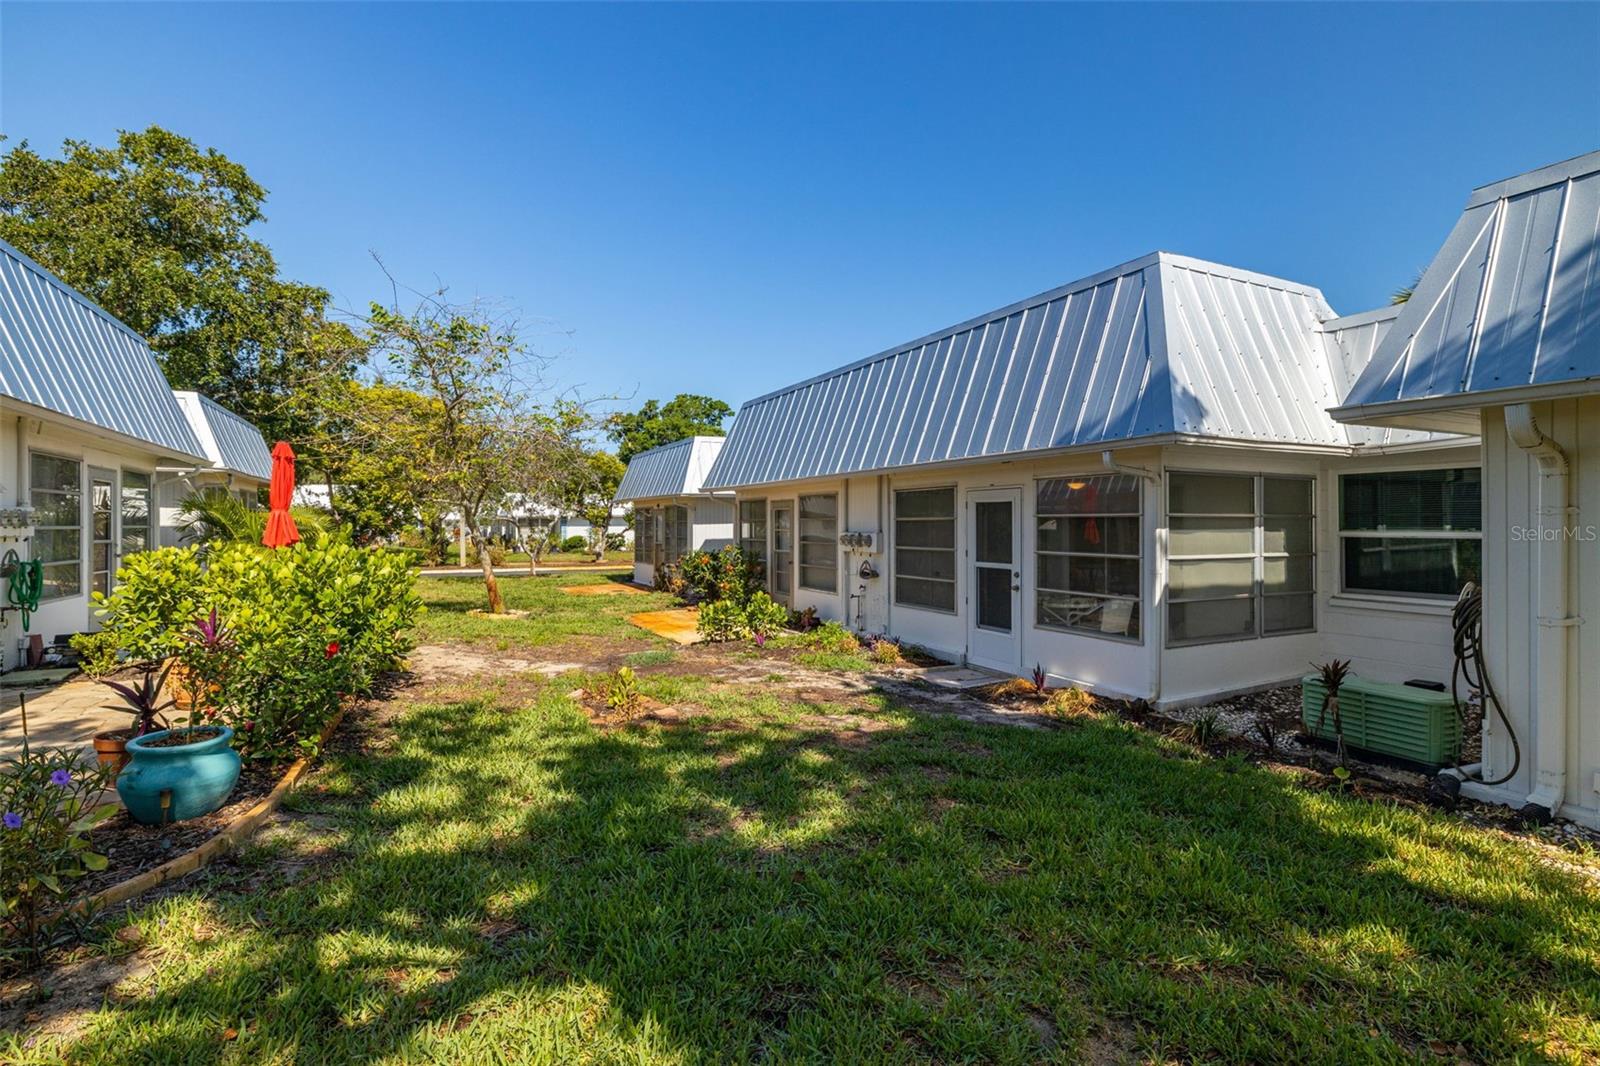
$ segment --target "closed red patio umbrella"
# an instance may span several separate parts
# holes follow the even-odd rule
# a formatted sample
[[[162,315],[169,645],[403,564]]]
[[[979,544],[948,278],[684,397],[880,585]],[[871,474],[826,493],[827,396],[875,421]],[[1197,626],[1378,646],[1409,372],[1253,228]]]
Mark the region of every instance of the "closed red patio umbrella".
[[[272,470],[269,491],[270,513],[263,537],[263,544],[274,549],[294,544],[301,539],[295,524],[289,512],[293,496],[295,477],[295,453],[287,442],[280,441],[274,447],[272,453]]]

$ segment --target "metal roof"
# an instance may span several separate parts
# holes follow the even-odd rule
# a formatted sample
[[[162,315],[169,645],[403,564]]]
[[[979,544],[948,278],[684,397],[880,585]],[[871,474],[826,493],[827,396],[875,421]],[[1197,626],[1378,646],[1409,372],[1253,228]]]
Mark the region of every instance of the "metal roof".
[[[148,446],[191,462],[205,455],[145,340],[8,243],[0,240],[0,396]]]
[[[726,438],[718,436],[694,436],[638,453],[631,458],[615,495],[614,502],[620,502],[701,494],[705,477],[722,449]]]
[[[1317,288],[1160,251],[750,401],[740,410],[726,446],[706,481],[707,487],[726,488],[1180,436],[1349,448],[1350,432],[1325,414],[1341,395],[1339,353],[1320,329],[1334,314]]]
[[[1485,401],[1513,402],[1522,397],[1600,391],[1600,151],[1476,189],[1444,244],[1336,415],[1348,419],[1383,418],[1425,424],[1428,419],[1406,418],[1407,412],[1475,408]]]
[[[1335,319],[1324,324],[1323,329],[1327,342],[1332,349],[1335,384],[1340,394],[1347,394],[1357,378],[1370,363],[1374,353],[1395,322],[1403,305],[1390,305],[1373,310]],[[1386,427],[1351,425],[1345,428],[1353,445],[1386,447],[1435,441],[1462,440],[1459,435]]]
[[[259,429],[252,423],[197,392],[175,390],[174,395],[214,469],[235,473],[264,481],[270,481],[272,464],[270,451]]]

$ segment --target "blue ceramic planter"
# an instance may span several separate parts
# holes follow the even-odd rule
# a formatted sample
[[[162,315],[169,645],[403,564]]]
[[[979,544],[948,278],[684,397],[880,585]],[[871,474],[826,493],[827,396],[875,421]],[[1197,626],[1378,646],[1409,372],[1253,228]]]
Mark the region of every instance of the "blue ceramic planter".
[[[228,727],[200,727],[220,729],[219,735],[197,743],[156,748],[149,745],[175,731],[164,729],[127,742],[127,751],[132,761],[117,778],[116,788],[131,816],[141,824],[158,825],[202,816],[220,807],[235,786],[241,770],[241,759],[229,744],[233,733]],[[162,794],[169,794],[164,808]]]

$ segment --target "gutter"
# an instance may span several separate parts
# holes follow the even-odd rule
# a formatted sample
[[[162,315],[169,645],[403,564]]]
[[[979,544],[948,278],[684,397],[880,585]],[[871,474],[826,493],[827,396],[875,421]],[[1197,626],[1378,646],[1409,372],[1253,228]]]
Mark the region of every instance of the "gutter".
[[[1535,742],[1533,754],[1534,787],[1522,807],[1523,818],[1544,824],[1559,811],[1565,797],[1568,709],[1569,630],[1583,620],[1570,614],[1567,594],[1571,552],[1567,529],[1574,521],[1577,509],[1570,504],[1570,477],[1568,459],[1560,447],[1541,432],[1528,403],[1506,406],[1504,413],[1508,438],[1538,463],[1540,474],[1538,492],[1539,537],[1536,563],[1537,677],[1530,714]],[[1546,537],[1551,530],[1556,539]]]

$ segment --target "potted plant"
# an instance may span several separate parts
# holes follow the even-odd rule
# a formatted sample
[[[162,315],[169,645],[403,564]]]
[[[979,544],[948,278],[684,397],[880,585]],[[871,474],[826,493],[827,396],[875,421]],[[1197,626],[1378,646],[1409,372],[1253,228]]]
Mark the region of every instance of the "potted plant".
[[[167,726],[162,713],[173,706],[173,701],[165,696],[165,688],[171,667],[170,660],[164,665],[146,664],[138,681],[132,684],[109,680],[101,682],[121,696],[122,704],[108,704],[107,708],[127,711],[133,715],[133,725],[120,729],[104,731],[93,735],[92,742],[99,765],[114,766],[113,775],[119,773],[131,759],[126,750],[130,741]]]
[[[197,716],[215,713],[209,702],[219,694],[236,643],[213,609],[208,616],[196,621],[184,637],[178,656],[183,668],[190,709],[185,726],[140,735],[126,744],[131,763],[118,778],[117,789],[132,818],[144,824],[162,824],[201,816],[219,808],[236,785],[241,769],[240,755],[231,747],[232,729],[218,722],[196,722]]]

